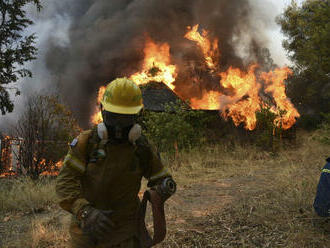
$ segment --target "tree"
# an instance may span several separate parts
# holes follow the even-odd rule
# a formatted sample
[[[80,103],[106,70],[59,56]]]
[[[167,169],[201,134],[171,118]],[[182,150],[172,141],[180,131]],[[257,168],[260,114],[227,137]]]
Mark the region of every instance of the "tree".
[[[36,58],[37,49],[34,47],[36,35],[32,34],[27,36],[23,36],[22,33],[25,29],[33,23],[31,20],[26,17],[25,6],[31,3],[36,5],[37,9],[41,10],[40,0],[0,0],[0,110],[3,116],[7,112],[12,112],[14,107],[12,100],[10,98],[10,91],[15,90],[17,95],[20,93],[16,85],[11,85],[12,83],[16,83],[22,77],[32,76],[32,72],[24,67],[25,63]]]
[[[78,134],[80,130],[75,119],[72,117],[72,113],[62,104],[60,102],[58,96],[35,95],[37,96],[31,96],[27,102],[25,111],[20,116],[16,129],[16,134],[22,141],[20,149],[21,149],[19,161],[31,177],[36,178],[44,171],[51,169],[51,167],[63,157],[67,151],[67,143],[71,140]]]
[[[330,45],[330,2],[327,0],[307,0],[300,7],[294,0],[287,8],[282,15],[276,21],[281,25],[282,31],[287,38],[283,43],[283,46],[286,50],[290,59],[294,62],[294,68],[295,74],[288,86],[289,91],[288,93],[295,103],[302,105],[313,110],[317,113],[330,111]]]

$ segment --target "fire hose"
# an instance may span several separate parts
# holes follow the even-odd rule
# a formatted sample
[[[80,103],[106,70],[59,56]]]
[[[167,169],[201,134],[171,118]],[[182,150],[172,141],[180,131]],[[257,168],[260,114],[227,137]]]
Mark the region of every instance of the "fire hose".
[[[140,242],[143,248],[149,248],[161,242],[165,239],[166,233],[166,224],[164,206],[165,201],[172,195],[176,192],[176,184],[172,178],[166,178],[160,185],[155,188],[145,191],[142,200],[139,214],[138,218]],[[146,227],[145,220],[146,210],[148,202],[150,202],[152,207],[153,223],[154,235],[151,237]]]

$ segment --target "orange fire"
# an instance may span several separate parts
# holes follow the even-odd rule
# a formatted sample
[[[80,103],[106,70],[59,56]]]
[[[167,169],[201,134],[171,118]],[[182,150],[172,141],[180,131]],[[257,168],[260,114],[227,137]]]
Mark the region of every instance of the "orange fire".
[[[40,174],[43,176],[57,176],[61,167],[63,166],[63,161],[61,160],[59,161],[53,165],[51,166],[50,170],[45,171]]]
[[[219,39],[214,39],[212,42],[210,41],[208,31],[204,30],[202,30],[202,34],[201,35],[198,31],[199,26],[198,24],[192,27],[188,26],[188,31],[185,35],[184,37],[192,41],[196,42],[199,47],[200,47],[202,51],[207,65],[211,70],[215,70],[216,69],[216,65],[215,61],[219,59],[218,40]]]
[[[220,108],[220,96],[223,95],[219,92],[215,91],[208,91],[203,93],[203,97],[201,99],[195,98],[191,98],[190,100],[190,104],[193,110],[194,109],[200,109],[215,110],[219,110]]]
[[[0,176],[0,178],[11,177],[11,176],[15,176],[18,174],[15,172],[4,172],[6,173],[1,173]]]
[[[95,125],[102,122],[102,115],[99,106],[104,94],[106,88],[105,86],[101,86],[98,91],[97,104],[96,109],[95,107],[95,112],[92,116],[91,121],[91,123]]]
[[[219,90],[206,90],[201,83],[200,87],[202,92],[200,98],[195,95],[189,96],[180,87],[176,87],[175,83],[178,73],[178,67],[171,62],[170,48],[169,44],[165,43],[158,44],[152,40],[147,35],[144,51],[144,59],[141,71],[129,76],[136,84],[141,85],[154,81],[164,83],[181,98],[182,95],[186,95],[184,99],[189,101],[192,109],[215,110],[220,110],[222,116],[226,119],[231,118],[236,126],[244,124],[245,128],[252,131],[256,126],[256,112],[260,110],[262,106],[270,106],[263,101],[260,93],[263,91],[263,95],[268,95],[274,104],[269,109],[278,116],[275,120],[275,125],[284,129],[288,129],[296,122],[296,118],[300,116],[298,112],[287,97],[285,91],[285,81],[292,72],[289,68],[279,68],[269,72],[257,73],[258,64],[251,64],[246,71],[236,68],[230,67],[225,71],[221,71],[219,67],[220,56],[221,52],[218,46],[218,39],[211,37],[210,33],[205,30],[199,31],[199,24],[192,27],[187,27],[187,31],[183,38],[193,41],[202,52],[204,62],[212,78],[219,77]],[[92,123],[96,124],[102,121],[101,114],[97,108],[92,118]],[[99,91],[98,104],[103,95],[105,88],[101,87]],[[191,80],[185,83],[191,85],[195,83],[194,76],[191,76]]]
[[[245,129],[252,130],[256,127],[256,112],[260,110],[261,106],[266,105],[259,96],[259,92],[262,87],[261,83],[263,80],[266,84],[265,92],[271,95],[276,105],[271,108],[271,111],[277,114],[282,112],[285,112],[275,119],[275,125],[279,126],[285,129],[289,128],[296,122],[296,118],[300,116],[298,112],[285,94],[285,79],[292,73],[290,69],[286,68],[276,68],[273,72],[263,73],[258,78],[255,72],[258,65],[251,65],[246,73],[238,68],[230,67],[227,71],[221,72],[216,72],[217,69],[215,60],[219,59],[218,42],[217,38],[211,42],[207,31],[203,30],[201,35],[198,31],[198,24],[191,28],[189,26],[185,38],[196,42],[198,46],[202,49],[205,61],[212,73],[217,73],[220,77],[220,86],[230,93],[226,95],[220,92],[214,91],[208,91],[204,90],[201,99],[190,98],[192,109],[206,109],[210,110],[219,109],[225,119],[231,118],[236,126],[244,122]]]
[[[137,85],[141,85],[146,84],[153,81],[156,82],[162,82],[168,86],[172,90],[176,89],[174,83],[177,76],[177,70],[176,66],[171,64],[170,53],[170,46],[166,43],[161,44],[157,44],[148,37],[147,36],[146,44],[144,50],[144,55],[145,55],[143,64],[141,72],[137,72],[130,77]]]
[[[157,44],[148,37],[147,38],[144,50],[145,57],[141,71],[134,74],[130,76],[130,79],[138,85],[142,85],[151,82],[163,82],[172,90],[176,89],[174,83],[177,76],[176,66],[171,64],[170,53],[170,47],[167,43]],[[91,123],[96,124],[102,122],[102,116],[98,106],[97,107],[93,115],[92,114]],[[102,98],[105,91],[105,86],[100,86],[98,93],[98,99],[97,103],[99,104]]]
[[[253,130],[256,125],[256,117],[255,113],[260,109],[260,99],[258,94],[261,86],[256,80],[255,71],[257,65],[252,65],[247,73],[244,72],[236,68],[236,69],[230,67],[227,72],[220,73],[221,79],[220,84],[225,88],[231,90],[234,94],[231,96],[227,96],[225,95],[220,98],[220,110],[222,110],[222,116],[226,119],[230,116],[237,127],[241,123],[245,123],[245,128],[249,130]]]
[[[300,115],[286,95],[285,90],[285,81],[292,72],[289,68],[285,68],[281,69],[278,68],[273,71],[267,73],[265,72],[261,74],[261,78],[265,81],[266,85],[265,93],[271,93],[273,97],[276,104],[276,108],[273,107],[273,112],[278,113],[281,111],[284,111],[284,113],[279,115],[275,120],[277,125],[284,129],[288,129],[295,123],[296,119],[300,117]]]

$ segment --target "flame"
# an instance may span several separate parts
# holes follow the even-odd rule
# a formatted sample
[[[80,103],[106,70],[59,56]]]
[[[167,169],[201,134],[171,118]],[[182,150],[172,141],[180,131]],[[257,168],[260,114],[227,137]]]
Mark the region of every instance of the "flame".
[[[220,98],[221,103],[220,110],[222,110],[222,115],[226,120],[230,116],[237,127],[240,123],[245,123],[245,127],[249,130],[253,130],[256,125],[256,113],[260,108],[260,99],[258,94],[260,89],[261,85],[257,83],[255,74],[255,70],[258,65],[251,65],[247,73],[235,68],[230,67],[227,72],[220,73],[221,79],[220,84],[225,88],[230,90],[235,93],[231,96],[227,96],[225,95]]]
[[[51,165],[49,170],[45,171],[44,171],[39,175],[44,176],[57,176],[61,167],[63,166],[63,161],[61,160],[55,163],[56,164]],[[46,161],[43,158],[42,162]]]
[[[286,95],[285,90],[285,81],[292,72],[289,68],[286,67],[282,69],[278,68],[273,71],[267,73],[263,72],[260,77],[265,81],[266,85],[265,92],[271,93],[273,97],[276,104],[276,108],[272,108],[273,112],[278,113],[284,110],[284,113],[279,115],[275,120],[277,126],[279,126],[284,129],[288,129],[296,122],[296,118],[300,118],[300,115]]]
[[[248,71],[245,72],[237,68],[230,67],[227,71],[221,72],[217,72],[220,77],[220,87],[230,94],[226,95],[217,91],[207,91],[204,89],[201,99],[191,98],[190,100],[192,109],[196,109],[221,110],[222,116],[226,119],[231,118],[236,126],[244,123],[245,128],[249,130],[255,129],[257,120],[256,113],[261,107],[266,105],[259,96],[259,92],[262,87],[261,81],[263,80],[266,84],[265,92],[271,95],[276,105],[271,107],[271,111],[275,113],[279,116],[274,121],[277,126],[287,129],[291,127],[296,122],[296,118],[300,116],[298,112],[285,94],[285,80],[292,71],[288,68],[278,68],[268,73],[264,72],[258,78],[255,72],[258,65],[254,64],[249,66]],[[188,30],[184,37],[197,43],[198,47],[202,50],[206,64],[211,69],[211,73],[215,73],[218,70],[216,60],[219,60],[220,56],[217,38],[212,42],[207,31],[202,30],[202,33],[198,32],[199,25],[187,28]]]
[[[216,65],[215,60],[219,59],[218,40],[219,39],[214,39],[213,42],[210,41],[208,31],[204,30],[202,30],[202,34],[198,33],[199,24],[196,25],[192,27],[188,26],[188,31],[185,35],[184,37],[192,41],[196,42],[199,47],[200,47],[202,51],[207,65],[211,70],[215,70],[216,69]]]
[[[94,113],[91,118],[91,123],[95,125],[96,125],[102,122],[102,114],[99,106],[103,97],[106,88],[105,86],[101,86],[98,91],[97,104],[96,108],[95,109]]]
[[[141,85],[146,84],[153,81],[156,82],[162,82],[168,86],[172,90],[176,89],[174,83],[177,76],[176,66],[171,64],[170,53],[170,47],[167,43],[157,44],[147,36],[146,44],[144,50],[144,56],[145,54],[143,65],[141,71],[134,74],[130,77],[137,85]]]
[[[5,172],[0,174],[0,178],[11,177],[12,176],[16,176],[17,174],[17,173],[12,171],[10,172]]]
[[[205,91],[201,99],[195,98],[191,98],[190,100],[190,104],[193,109],[201,109],[214,110],[218,110],[220,107],[220,96],[223,95],[219,92],[215,91]]]
[[[59,161],[55,164],[55,166],[57,169],[61,169],[63,165],[63,161],[61,160]]]
[[[13,162],[12,158],[13,154],[12,152],[13,146],[20,146],[22,139],[18,138],[14,138],[9,136],[5,136],[1,141],[0,160],[2,168],[3,173],[0,173],[0,178],[15,176],[19,176],[20,169],[24,175],[26,172],[25,168],[22,167],[23,164],[17,163],[15,169],[13,167]],[[48,169],[39,175],[57,175],[59,171],[63,164],[63,161],[61,160],[57,162],[48,162],[45,158],[38,160],[36,156],[33,157],[34,164],[38,162],[38,167],[43,170]],[[38,144],[41,141],[37,141]],[[20,154],[15,154],[18,155]]]
[[[188,26],[184,38],[194,42],[198,48],[202,51],[203,59],[207,67],[206,72],[211,74],[212,78],[219,77],[218,91],[214,89],[210,90],[203,88],[202,82],[197,86],[201,88],[201,96],[191,95],[183,91],[194,87],[195,78],[193,74],[186,84],[185,88],[176,87],[175,82],[178,75],[178,67],[171,62],[170,47],[168,43],[157,43],[147,36],[144,51],[144,59],[141,71],[133,74],[129,77],[138,85],[143,85],[153,81],[158,82],[162,82],[168,86],[179,97],[189,101],[192,109],[215,110],[220,110],[222,116],[226,119],[231,118],[236,126],[243,124],[246,129],[251,130],[255,129],[257,120],[256,117],[256,112],[260,111],[261,106],[269,106],[260,95],[268,95],[273,103],[270,107],[270,111],[276,114],[275,125],[284,129],[289,129],[300,115],[286,95],[285,90],[285,81],[292,72],[289,68],[279,68],[269,72],[257,73],[258,64],[251,64],[246,71],[236,68],[230,67],[226,70],[220,70],[219,66],[221,52],[218,45],[219,43],[217,38],[212,38],[207,30],[199,31],[199,24],[192,26]],[[101,113],[97,107],[92,118],[92,123],[96,124],[102,121]],[[105,87],[99,88],[98,103],[99,103],[104,93]]]
[[[156,82],[163,82],[172,90],[176,89],[174,83],[177,76],[176,70],[176,66],[171,64],[170,53],[170,47],[167,43],[157,44],[148,37],[147,38],[145,46],[144,51],[145,58],[143,63],[142,70],[130,76],[130,79],[138,85],[143,85],[153,81]],[[97,106],[91,118],[91,124],[97,124],[102,122],[102,116],[101,112]],[[99,88],[97,102],[99,106],[102,98],[105,91],[106,86],[102,86]]]

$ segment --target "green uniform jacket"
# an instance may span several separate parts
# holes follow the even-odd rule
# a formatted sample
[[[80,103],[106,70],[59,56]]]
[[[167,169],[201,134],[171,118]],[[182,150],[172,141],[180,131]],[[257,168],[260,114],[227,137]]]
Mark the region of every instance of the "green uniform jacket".
[[[116,228],[112,232],[107,235],[107,239],[100,242],[109,245],[115,245],[129,238],[137,235],[137,224],[136,217],[140,202],[138,195],[140,189],[142,176],[151,182],[170,175],[164,167],[159,156],[151,147],[148,143],[145,137],[142,136],[133,144],[129,142],[119,143],[115,143],[110,140],[106,142],[101,141],[97,134],[96,127],[92,130],[86,131],[82,133],[74,140],[64,161],[64,164],[57,178],[56,191],[59,198],[59,203],[62,208],[73,214],[72,221],[70,229],[71,235],[75,235],[75,239],[86,239],[87,243],[88,236],[83,233],[76,218],[78,211],[87,204],[91,204],[94,208],[105,210],[114,210],[112,221],[116,224]]]

